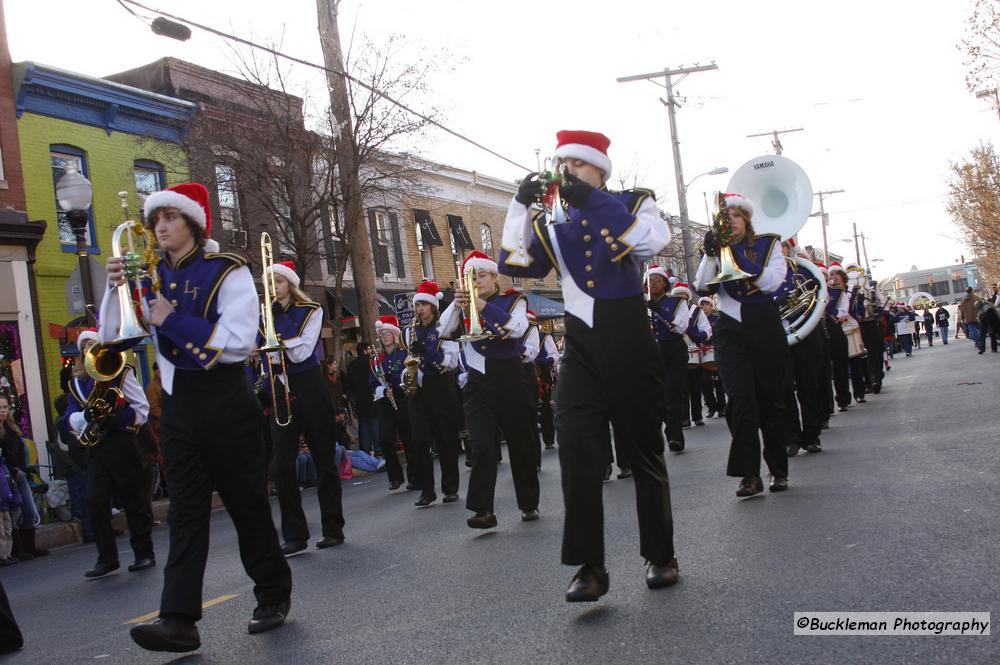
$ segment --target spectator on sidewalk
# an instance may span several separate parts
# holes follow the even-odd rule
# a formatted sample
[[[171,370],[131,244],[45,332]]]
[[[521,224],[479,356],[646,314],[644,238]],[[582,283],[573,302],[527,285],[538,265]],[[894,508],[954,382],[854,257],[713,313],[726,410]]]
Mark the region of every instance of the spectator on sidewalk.
[[[979,325],[978,314],[975,306],[979,298],[974,294],[973,290],[970,286],[967,290],[966,295],[959,304],[959,319],[964,324],[966,336],[973,341],[978,348],[980,331]]]
[[[380,434],[378,420],[378,414],[369,382],[369,377],[372,373],[371,360],[374,356],[372,345],[366,342],[361,342],[358,346],[358,355],[348,365],[346,386],[351,405],[357,420],[358,438],[360,449],[372,455],[377,448]]]
[[[15,420],[10,398],[0,394],[0,454],[7,467],[20,495],[21,505],[19,516],[15,516],[12,528],[14,543],[14,555],[23,560],[27,560],[39,556],[49,555],[49,551],[35,546],[36,527],[40,522],[40,517],[36,508],[28,474],[36,471],[34,467],[28,467],[27,447],[22,438],[22,433]]]
[[[979,354],[983,354],[985,351],[986,335],[990,336],[991,350],[994,354],[998,352],[998,341],[997,337],[1000,332],[1000,315],[995,305],[988,301],[984,300],[979,300],[976,305],[980,330],[979,337],[977,344]]]
[[[922,316],[924,328],[928,343],[929,346],[933,346],[934,336],[934,325],[935,319],[929,307],[926,307]]]
[[[914,348],[920,349],[921,345],[921,338],[920,334],[921,330],[922,318],[917,313],[912,306],[907,306],[906,311],[912,315],[913,327],[912,343]]]
[[[945,308],[943,304],[939,304],[937,311],[935,313],[935,319],[939,332],[942,343],[946,345],[948,344],[948,334],[950,314]]]
[[[13,546],[13,521],[16,514],[20,509],[20,497],[14,482],[6,465],[0,459],[0,566],[4,567],[15,564],[20,560],[12,556]]]
[[[56,446],[59,450],[55,453],[61,456],[62,460],[54,460],[57,470],[55,475],[64,477],[67,483],[71,515],[74,520],[80,523],[81,527],[83,542],[89,543],[94,541],[93,525],[88,504],[86,500],[87,484],[87,454],[79,440],[70,430],[66,411],[69,405],[67,393],[63,393],[53,401],[58,415],[55,423],[57,434]]]
[[[339,366],[339,362],[334,358],[328,358],[326,361],[326,385],[336,409],[343,408],[347,402],[346,387],[346,377],[344,372],[340,371]]]

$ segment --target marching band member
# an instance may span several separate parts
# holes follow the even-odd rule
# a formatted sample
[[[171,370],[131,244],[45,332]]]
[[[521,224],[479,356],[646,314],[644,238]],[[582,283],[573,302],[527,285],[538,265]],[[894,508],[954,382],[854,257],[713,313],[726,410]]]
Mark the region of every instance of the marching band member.
[[[691,317],[691,312],[686,301],[678,295],[668,294],[669,278],[663,268],[654,264],[646,271],[645,279],[649,287],[650,300],[648,304],[654,337],[659,347],[664,367],[663,380],[665,400],[664,423],[669,450],[680,453],[685,447],[683,426],[688,408],[688,401],[685,396],[685,387],[687,383],[687,373],[688,353],[684,335]]]
[[[462,264],[462,275],[470,265],[475,268],[477,291],[474,295],[463,289],[456,289],[455,300],[442,315],[442,335],[456,338],[462,335],[464,318],[463,311],[468,311],[471,299],[475,298],[484,333],[490,337],[472,342],[462,342],[462,351],[469,371],[463,397],[472,454],[472,468],[467,496],[466,507],[475,514],[466,521],[470,528],[485,529],[497,527],[494,503],[497,469],[496,445],[498,425],[507,441],[513,482],[523,522],[538,519],[539,489],[536,458],[533,448],[537,439],[534,411],[524,387],[520,340],[529,328],[525,297],[518,292],[501,294],[498,285],[498,264],[478,250],[470,253]]]
[[[145,650],[183,652],[198,649],[201,641],[195,624],[202,616],[202,586],[209,545],[212,492],[217,490],[236,528],[243,567],[255,582],[254,591],[258,604],[248,625],[248,633],[259,633],[283,625],[290,606],[291,572],[281,553],[266,491],[263,443],[259,434],[263,415],[243,369],[256,340],[260,309],[253,279],[244,259],[235,255],[214,253],[219,245],[210,239],[211,221],[207,189],[198,183],[180,184],[150,195],[144,203],[145,221],[152,228],[163,255],[156,271],[162,290],[157,292],[146,279],[142,307],[152,330],[162,382],[161,444],[168,471],[170,545],[158,620],[131,628],[132,638]],[[109,285],[101,306],[101,341],[114,339],[120,321],[116,287],[126,282],[122,259],[113,257],[106,262]]]
[[[707,283],[718,274],[719,239],[714,230],[707,231],[704,241],[705,254],[698,269],[695,286],[698,291],[718,292],[721,315],[716,331],[716,361],[728,398],[727,419],[732,438],[726,475],[742,478],[737,493],[738,497],[752,496],[764,491],[760,473],[760,438],[757,430],[763,431],[764,449],[763,454],[771,475],[770,491],[782,491],[788,488],[788,468],[784,414],[783,385],[788,366],[789,354],[785,332],[772,294],[784,285],[788,268],[779,248],[779,237],[773,234],[756,234],[752,226],[753,202],[739,194],[725,194],[726,213],[732,234],[732,251],[739,267],[752,277],[711,285]]]
[[[643,301],[641,262],[664,248],[671,233],[659,214],[651,191],[639,189],[613,193],[604,188],[612,167],[606,151],[611,141],[599,132],[560,131],[555,155],[567,172],[558,190],[566,204],[569,223],[545,225],[544,215],[530,208],[545,196],[547,185],[536,173],[525,178],[509,208],[502,237],[501,268],[506,275],[541,278],[555,269],[561,276],[566,309],[565,351],[560,366],[560,385],[556,398],[556,422],[566,515],[562,551],[563,564],[580,566],[566,593],[567,602],[594,601],[608,591],[609,579],[605,564],[602,494],[602,450],[609,422],[613,421],[619,444],[626,447],[636,488],[641,554],[647,561],[646,585],[654,589],[678,582],[669,489],[660,428],[663,418],[663,372]]]
[[[702,296],[697,303],[707,317],[711,333],[702,348],[703,369],[702,382],[703,395],[708,412],[707,417],[724,417],[726,406],[725,393],[719,377],[714,351],[715,331],[720,315],[715,311],[713,298]]]
[[[688,307],[690,313],[688,325],[685,329],[684,338],[688,349],[687,386],[688,400],[690,404],[690,421],[696,426],[703,426],[701,390],[702,382],[702,361],[701,348],[711,335],[711,328],[707,318],[701,308],[691,306],[692,295],[688,285],[679,282],[671,291],[671,296],[683,298]]]
[[[848,318],[849,299],[846,293],[847,274],[840,264],[834,262],[829,268],[830,281],[828,286],[829,300],[827,307],[827,330],[830,337],[830,348],[833,371],[833,381],[836,393],[836,401],[839,411],[843,412],[847,411],[851,401],[849,374],[848,342],[842,326]]]
[[[828,316],[824,314],[818,327],[822,328],[823,334],[821,338],[822,344],[821,377],[821,384],[820,391],[823,420],[821,424],[821,429],[829,429],[829,420],[835,412],[835,401],[834,397],[831,343]],[[819,268],[824,279],[829,285],[829,272],[827,266],[822,262],[813,262]]]
[[[127,567],[130,573],[155,567],[155,558],[152,539],[153,516],[146,492],[146,464],[136,437],[137,430],[148,418],[149,404],[131,365],[126,364],[120,375],[108,382],[98,382],[83,371],[85,354],[98,342],[97,330],[85,330],[77,338],[80,356],[69,384],[69,404],[65,413],[72,431],[79,438],[90,424],[98,428],[97,415],[88,404],[96,389],[113,388],[121,391],[123,398],[119,403],[111,399],[115,412],[110,415],[115,421],[108,425],[107,433],[98,444],[87,448],[87,502],[93,521],[93,528],[98,554],[97,564],[84,575],[88,578],[102,577],[119,569],[119,559],[110,510],[112,497],[117,496],[124,507],[135,561]]]
[[[458,367],[459,350],[457,342],[442,339],[438,313],[440,300],[444,297],[435,282],[425,281],[420,284],[414,297],[415,326],[407,330],[407,345],[409,352],[421,358],[417,373],[417,392],[407,400],[411,426],[412,458],[417,466],[412,477],[421,494],[415,505],[419,507],[427,506],[436,500],[431,442],[436,441],[441,472],[441,486],[444,504],[459,500],[459,482],[458,451],[461,406],[456,385],[450,373]]]
[[[546,451],[555,448],[555,436],[553,412],[553,392],[557,377],[560,355],[551,333],[540,331],[540,349],[535,361],[537,371],[539,391],[539,401],[538,412],[541,435]]]
[[[540,351],[540,334],[535,313],[530,310],[526,310],[529,326],[527,331],[521,341],[521,358],[525,381],[525,388],[529,399],[533,406],[533,425],[532,430],[533,436],[532,449],[536,462],[536,466],[540,471],[541,465],[541,448],[542,444],[537,422],[538,404],[539,399],[538,392],[538,376],[535,361]]]
[[[407,490],[417,489],[414,473],[420,465],[413,460],[412,433],[407,396],[402,387],[402,379],[407,353],[400,343],[401,333],[396,315],[383,315],[375,324],[382,350],[371,361],[373,371],[369,378],[370,385],[378,411],[379,425],[379,442],[385,461],[391,491],[398,489],[404,483],[404,474],[398,458],[398,444],[403,443],[407,462]]]
[[[291,397],[291,421],[285,426],[280,426],[272,418],[271,427],[277,495],[281,512],[282,552],[287,557],[307,550],[310,533],[302,505],[296,469],[300,435],[304,438],[315,467],[323,537],[315,544],[320,550],[344,543],[344,523],[341,479],[334,458],[334,442],[328,434],[335,405],[325,385],[322,366],[324,356],[320,337],[323,319],[323,309],[299,289],[300,279],[291,261],[272,265],[275,289],[274,303],[264,303],[272,308],[275,329],[283,346],[285,356],[287,376],[278,376],[273,386],[279,391],[289,390]],[[277,370],[281,365],[275,361],[271,365]],[[279,407],[284,401],[283,395],[278,401]]]
[[[849,359],[850,374],[852,391],[855,401],[860,404],[866,402],[865,394],[870,391],[871,381],[868,370],[868,352],[866,351],[863,355]],[[862,343],[864,346],[864,338],[861,323],[866,316],[865,297],[858,286],[854,286],[848,296],[848,308],[849,316],[853,317],[858,326],[859,332],[862,332]]]

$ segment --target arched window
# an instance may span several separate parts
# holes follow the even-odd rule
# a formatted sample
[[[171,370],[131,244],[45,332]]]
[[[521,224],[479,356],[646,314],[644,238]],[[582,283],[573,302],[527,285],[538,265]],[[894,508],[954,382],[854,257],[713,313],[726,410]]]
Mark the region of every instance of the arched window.
[[[481,227],[481,243],[482,251],[492,259],[495,259],[493,249],[491,228],[484,224]]]
[[[73,169],[85,177],[89,177],[89,172],[86,155],[84,151],[74,146],[63,144],[51,144],[50,149],[50,160],[54,187],[69,169]],[[60,209],[57,198],[55,205],[57,217],[57,223],[60,243],[64,252],[76,252],[76,238],[65,212]],[[98,253],[94,229],[93,212],[92,207],[88,211],[90,219],[86,235],[89,248],[92,253]]]

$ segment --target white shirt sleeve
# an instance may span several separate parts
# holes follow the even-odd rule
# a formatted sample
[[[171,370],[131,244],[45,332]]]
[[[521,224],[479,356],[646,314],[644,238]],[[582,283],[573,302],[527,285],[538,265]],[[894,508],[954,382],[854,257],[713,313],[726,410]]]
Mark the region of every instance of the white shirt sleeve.
[[[260,313],[257,292],[249,268],[243,265],[226,276],[220,285],[216,303],[220,316],[213,334],[207,346],[214,349],[222,349],[218,362],[229,364],[245,362],[255,345]]]
[[[702,258],[697,270],[693,286],[695,292],[705,292],[709,290],[708,281],[715,278],[719,270],[717,257],[711,257],[706,254]]]
[[[780,250],[780,246],[773,247],[767,263],[762,273],[753,283],[764,293],[773,293],[779,289],[784,284],[788,269],[788,265],[783,255]],[[779,243],[776,239],[774,243]]]
[[[317,307],[308,314],[304,325],[301,334],[291,339],[283,340],[287,360],[293,363],[299,363],[305,361],[315,352],[322,328],[322,316],[315,315],[321,310]]]
[[[686,330],[689,323],[692,310],[688,305],[686,301],[681,300],[676,307],[674,317],[671,323],[673,328],[673,331],[677,333],[684,333]]]
[[[135,414],[135,421],[133,425],[138,426],[147,422],[149,413],[149,405],[145,393],[139,383],[133,371],[127,370],[123,381],[122,388],[125,397]]]
[[[460,350],[458,342],[447,340],[441,340],[440,345],[440,349],[443,354],[443,359],[441,365],[445,370],[450,371],[458,368]]]
[[[846,318],[848,315],[848,297],[846,292],[842,292],[838,300],[837,307],[837,314],[836,314],[838,318]]]
[[[439,319],[439,329],[442,337],[456,337],[461,335],[463,331],[462,327],[464,323],[464,311],[453,301],[442,313]]]
[[[524,339],[524,349],[522,353],[522,363],[532,363],[538,355],[540,346],[539,333],[537,326],[531,326],[527,334]]]
[[[511,331],[511,337],[517,338],[524,337],[528,330],[530,323],[527,317],[527,304],[525,298],[520,298],[511,312],[511,316],[510,320],[504,327]]]
[[[697,309],[698,314],[697,325],[698,330],[710,337],[711,337],[712,331],[711,325],[707,317],[699,306]]]
[[[666,221],[662,219],[654,199],[650,196],[644,199],[636,214],[636,222],[620,238],[633,247],[632,252],[637,258],[642,259],[654,256],[660,253],[669,243],[671,236],[670,228]]]

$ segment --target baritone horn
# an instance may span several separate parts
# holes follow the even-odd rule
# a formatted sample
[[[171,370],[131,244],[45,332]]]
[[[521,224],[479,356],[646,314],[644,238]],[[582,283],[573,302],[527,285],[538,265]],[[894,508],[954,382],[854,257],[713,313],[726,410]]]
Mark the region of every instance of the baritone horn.
[[[277,393],[279,380],[275,372],[276,364],[281,376],[286,376],[285,346],[278,337],[275,329],[272,306],[276,289],[273,268],[273,251],[271,238],[267,232],[263,232],[260,237],[263,301],[262,313],[264,337],[263,345],[257,349],[265,358],[271,396],[273,417],[279,428],[291,424],[292,418],[290,391],[288,385],[283,388],[285,418],[281,414]],[[277,353],[278,361],[272,359],[272,353]]]

